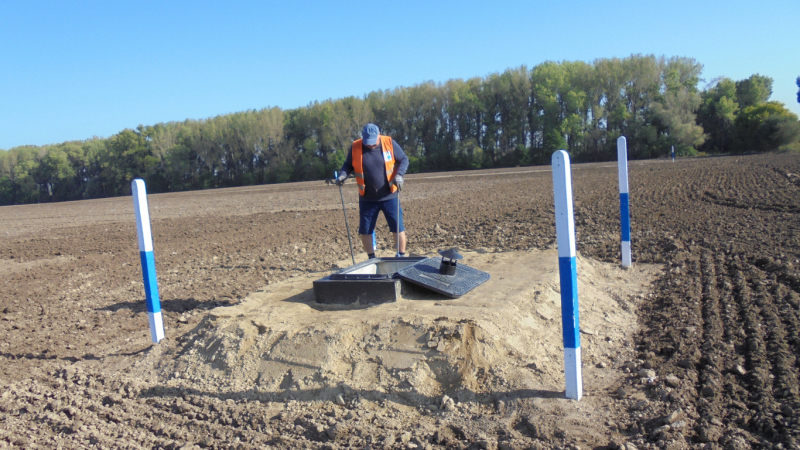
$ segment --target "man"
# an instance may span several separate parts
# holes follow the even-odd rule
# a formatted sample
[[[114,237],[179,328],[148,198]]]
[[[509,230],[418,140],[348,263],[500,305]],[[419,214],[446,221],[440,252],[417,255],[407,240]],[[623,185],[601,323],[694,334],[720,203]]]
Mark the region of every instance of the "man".
[[[349,173],[354,173],[359,191],[359,212],[360,218],[358,232],[365,251],[370,259],[375,257],[372,236],[381,210],[397,243],[399,241],[398,257],[406,257],[406,237],[398,195],[404,184],[403,177],[409,165],[408,159],[400,146],[391,137],[380,135],[379,127],[369,122],[361,131],[362,139],[354,141],[335,183],[342,186]]]

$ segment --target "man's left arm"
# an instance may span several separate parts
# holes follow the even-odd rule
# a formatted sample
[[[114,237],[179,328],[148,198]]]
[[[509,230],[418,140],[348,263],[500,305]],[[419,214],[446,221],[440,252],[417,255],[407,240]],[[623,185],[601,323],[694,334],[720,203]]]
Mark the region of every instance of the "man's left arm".
[[[393,147],[394,156],[396,161],[396,165],[395,174],[400,176],[404,176],[407,170],[409,165],[409,161],[406,155],[400,145],[393,139],[392,143]]]
[[[403,150],[395,140],[392,140],[393,150],[395,161],[395,175],[394,173],[392,184],[400,190],[402,190],[404,186],[404,180],[403,178],[409,165],[409,161]]]

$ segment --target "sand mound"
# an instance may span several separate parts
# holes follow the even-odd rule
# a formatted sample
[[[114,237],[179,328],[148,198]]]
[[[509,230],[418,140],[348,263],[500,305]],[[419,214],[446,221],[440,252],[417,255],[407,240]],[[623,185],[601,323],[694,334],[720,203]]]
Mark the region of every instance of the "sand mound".
[[[407,404],[426,404],[446,394],[457,401],[481,400],[487,394],[560,396],[564,388],[557,254],[555,250],[500,253],[463,252],[465,264],[490,273],[492,279],[459,299],[450,299],[419,288],[405,287],[401,301],[359,309],[334,309],[315,304],[311,281],[327,274],[319,273],[293,278],[252,293],[237,306],[215,308],[199,326],[183,337],[179,345],[165,346],[153,352],[135,369],[143,374],[153,373],[167,386],[274,400],[282,398],[343,400],[355,396],[375,400],[389,397]],[[638,265],[630,270],[578,257],[580,309],[585,390],[601,389],[610,382],[599,368],[630,340],[637,321],[628,303],[645,294],[659,267]]]

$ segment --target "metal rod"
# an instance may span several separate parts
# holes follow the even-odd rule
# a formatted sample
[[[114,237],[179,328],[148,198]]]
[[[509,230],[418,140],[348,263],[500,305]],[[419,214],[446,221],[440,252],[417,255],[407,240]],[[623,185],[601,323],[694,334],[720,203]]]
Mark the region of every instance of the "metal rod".
[[[397,220],[397,234],[396,232],[397,240],[397,253],[399,256],[400,252],[400,231],[401,233],[400,227],[401,223],[400,210],[400,189],[398,189],[397,194],[397,216],[396,214]]]
[[[343,210],[346,228],[348,239],[353,265],[355,265],[355,261],[351,237],[348,224],[346,211],[345,204],[343,196],[342,187],[340,184],[339,187],[340,194]],[[338,179],[338,174],[339,173],[335,172],[335,179]]]

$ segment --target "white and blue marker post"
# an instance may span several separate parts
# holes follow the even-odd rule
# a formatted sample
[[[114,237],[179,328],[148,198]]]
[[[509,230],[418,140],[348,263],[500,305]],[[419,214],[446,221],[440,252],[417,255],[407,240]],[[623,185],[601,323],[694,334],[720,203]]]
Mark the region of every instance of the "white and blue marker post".
[[[562,321],[566,390],[566,398],[578,400],[582,397],[582,383],[579,314],[576,260],[576,252],[570,160],[567,151],[559,150],[552,155],[552,167],[558,254],[560,278]]]
[[[131,183],[137,229],[139,250],[143,273],[144,285],[152,342],[159,343],[164,337],[163,319],[160,304],[153,250],[149,213],[144,180],[135,178]]]
[[[627,144],[625,136],[620,136],[617,141],[620,202],[621,245],[622,267],[630,267],[632,262],[631,251],[629,199],[628,172]]]

